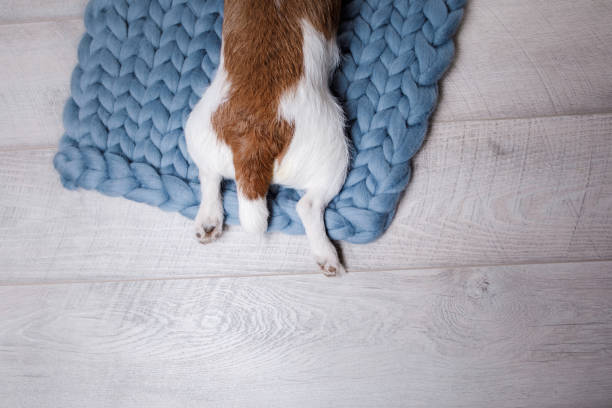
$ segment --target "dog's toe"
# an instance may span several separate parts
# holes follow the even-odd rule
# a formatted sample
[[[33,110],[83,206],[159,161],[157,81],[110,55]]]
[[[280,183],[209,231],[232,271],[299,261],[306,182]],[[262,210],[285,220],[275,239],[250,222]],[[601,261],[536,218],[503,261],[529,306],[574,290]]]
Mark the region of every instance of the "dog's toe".
[[[329,277],[338,276],[342,275],[346,273],[346,271],[343,267],[338,260],[321,260],[317,262],[320,269],[324,275]]]
[[[207,244],[217,239],[221,236],[223,226],[221,221],[216,220],[211,222],[196,222],[195,234],[196,238],[199,242],[203,244]]]

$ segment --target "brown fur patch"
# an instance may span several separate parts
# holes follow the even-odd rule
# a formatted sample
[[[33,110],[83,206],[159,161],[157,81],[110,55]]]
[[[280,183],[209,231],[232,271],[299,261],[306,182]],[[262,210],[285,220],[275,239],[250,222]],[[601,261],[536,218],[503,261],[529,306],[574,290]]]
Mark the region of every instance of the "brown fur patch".
[[[294,126],[278,117],[277,113],[281,95],[299,81],[304,69],[301,20],[306,19],[329,40],[335,34],[339,19],[341,0],[225,0],[224,6],[223,41],[224,62],[231,88],[227,101],[213,114],[212,123],[217,135],[232,149],[236,179],[241,192],[249,199],[255,199],[266,195],[273,176],[274,162],[288,147],[294,132]]]

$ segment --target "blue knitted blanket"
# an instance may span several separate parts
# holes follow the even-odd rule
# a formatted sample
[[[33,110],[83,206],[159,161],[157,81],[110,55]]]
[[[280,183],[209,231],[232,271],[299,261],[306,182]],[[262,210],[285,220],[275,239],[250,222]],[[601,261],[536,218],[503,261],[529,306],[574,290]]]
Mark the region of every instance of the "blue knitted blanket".
[[[86,33],[78,46],[78,62],[71,79],[71,97],[66,105],[63,118],[66,131],[61,140],[54,164],[66,189],[94,189],[111,196],[120,196],[194,218],[200,202],[198,172],[186,149],[183,126],[189,113],[211,81],[219,61],[223,0],[91,0],[85,12]],[[452,38],[461,19],[466,0],[344,0],[339,39],[343,60],[334,78],[333,89],[344,107],[348,120],[348,133],[355,148],[345,186],[325,211],[325,222],[330,238],[358,243],[370,242],[380,236],[392,220],[401,193],[405,188],[411,176],[410,160],[422,144],[437,97],[437,83],[452,60],[454,49]],[[294,234],[305,233],[295,206],[301,192],[275,185],[270,190],[271,214],[269,229]],[[235,184],[229,180],[222,183],[226,223],[238,224],[238,207]]]

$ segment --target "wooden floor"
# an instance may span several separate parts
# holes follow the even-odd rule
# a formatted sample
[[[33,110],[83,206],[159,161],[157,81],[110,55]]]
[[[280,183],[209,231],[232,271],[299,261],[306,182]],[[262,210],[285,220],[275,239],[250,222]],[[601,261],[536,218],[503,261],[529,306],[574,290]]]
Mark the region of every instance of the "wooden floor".
[[[612,407],[612,24],[611,0],[470,0],[458,40],[457,60],[443,82],[441,101],[425,146],[414,161],[414,176],[388,233],[370,245],[341,245],[350,274],[342,279],[330,279],[316,273],[305,238],[274,234],[259,240],[231,227],[217,244],[202,247],[193,239],[191,221],[144,205],[85,191],[71,192],[63,189],[50,163],[62,132],[61,116],[83,26],[84,0],[0,0],[0,379],[0,407],[282,407]]]

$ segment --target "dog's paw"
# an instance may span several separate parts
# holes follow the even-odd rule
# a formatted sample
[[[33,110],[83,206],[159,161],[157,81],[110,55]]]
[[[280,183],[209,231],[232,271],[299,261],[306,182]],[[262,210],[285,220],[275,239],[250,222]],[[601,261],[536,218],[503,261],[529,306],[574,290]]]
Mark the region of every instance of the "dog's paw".
[[[223,228],[223,221],[220,219],[207,219],[203,220],[197,220],[195,228],[195,236],[198,241],[202,244],[207,244],[217,239],[221,236]]]
[[[340,276],[346,274],[346,271],[340,262],[336,259],[317,259],[317,263],[320,269],[325,276],[331,277],[336,276]]]

